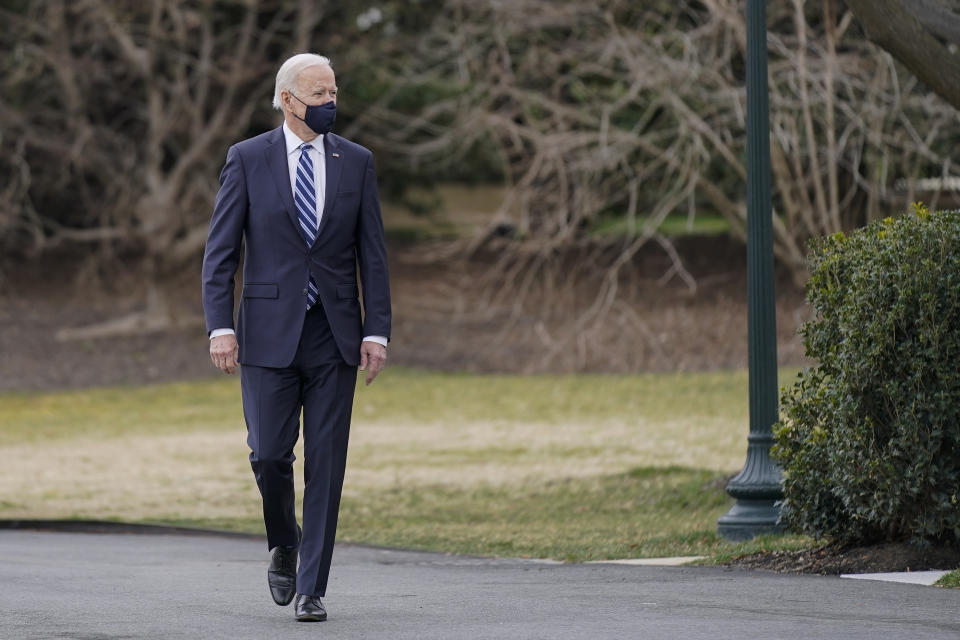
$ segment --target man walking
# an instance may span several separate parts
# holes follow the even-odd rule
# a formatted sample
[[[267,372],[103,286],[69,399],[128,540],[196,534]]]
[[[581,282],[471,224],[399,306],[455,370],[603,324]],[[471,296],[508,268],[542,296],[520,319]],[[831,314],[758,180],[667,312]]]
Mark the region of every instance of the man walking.
[[[336,114],[337,87],[329,59],[315,54],[299,54],[287,60],[277,73],[273,106],[284,114],[283,126],[230,147],[213,211],[203,265],[203,299],[212,362],[227,374],[240,367],[243,410],[247,426],[251,465],[261,494],[270,558],[268,585],[275,603],[287,606],[296,596],[295,615],[299,621],[321,621],[328,617],[321,599],[325,594],[334,543],[358,364],[369,385],[384,367],[391,317],[386,253],[372,152],[329,131]],[[302,531],[296,520],[292,463],[303,411],[304,481]],[[234,279],[244,242],[245,246],[241,302],[234,330]],[[358,277],[363,290],[363,313],[359,300]]]

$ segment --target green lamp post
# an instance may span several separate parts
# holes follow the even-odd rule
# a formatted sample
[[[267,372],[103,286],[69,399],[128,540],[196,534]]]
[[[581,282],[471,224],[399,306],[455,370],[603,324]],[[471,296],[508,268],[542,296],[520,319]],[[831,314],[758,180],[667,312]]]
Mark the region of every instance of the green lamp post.
[[[737,502],[718,522],[718,533],[727,539],[742,540],[778,530],[779,507],[782,491],[780,469],[770,457],[770,448],[773,443],[772,427],[778,418],[777,352],[773,263],[769,120],[765,0],[747,0],[747,81],[747,213],[749,392],[750,422],[747,456],[744,467],[725,489]]]

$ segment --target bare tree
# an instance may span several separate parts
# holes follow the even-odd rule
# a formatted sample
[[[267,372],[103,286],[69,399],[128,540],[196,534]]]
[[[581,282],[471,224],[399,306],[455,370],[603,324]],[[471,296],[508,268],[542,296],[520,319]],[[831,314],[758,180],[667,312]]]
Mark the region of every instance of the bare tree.
[[[304,47],[312,26],[320,19],[322,5],[306,1],[257,0],[211,3],[184,3],[173,0],[133,2],[38,0],[24,13],[4,10],[0,16],[14,40],[13,53],[5,59],[0,115],[4,147],[14,152],[5,159],[14,177],[3,195],[0,225],[29,227],[39,249],[65,243],[89,243],[111,252],[116,240],[139,249],[144,297],[143,311],[64,335],[86,337],[163,328],[193,319],[176,318],[161,286],[172,275],[194,264],[202,250],[218,172],[226,147],[247,131],[254,111],[266,108],[262,98],[270,93],[279,41],[294,49]],[[59,173],[60,189],[44,206],[77,210],[76,223],[36,213],[38,205],[23,196],[33,176],[49,171]]]
[[[545,347],[541,365],[595,348],[591,341],[601,325],[618,325],[637,339],[653,340],[624,300],[625,274],[650,242],[668,259],[662,281],[678,280],[691,292],[699,286],[660,227],[670,215],[718,214],[741,236],[745,226],[744,0],[608,1],[585,3],[574,0],[445,0],[415,32],[380,31],[356,55],[375,59],[384,91],[343,132],[421,170],[458,163],[484,144],[497,150],[509,195],[481,234],[424,252],[442,258],[483,252],[494,259],[486,282],[491,316],[509,312],[504,331],[514,330],[535,304],[543,322],[528,325]],[[0,234],[15,230],[41,248],[67,243],[91,244],[103,254],[134,246],[142,256],[145,310],[85,335],[179,324],[160,287],[167,277],[195,264],[200,252],[224,150],[247,132],[269,94],[277,58],[308,47],[327,5],[306,0],[247,0],[183,3],[172,0],[37,0],[19,9],[0,8],[4,54],[0,59],[0,170],[11,179],[0,182]],[[959,134],[955,108],[931,96],[886,53],[866,40],[852,14],[840,0],[793,0],[769,5],[772,168],[775,186],[775,252],[802,282],[806,241],[899,210],[904,200],[890,188],[897,178],[953,174],[950,143]],[[938,41],[952,41],[947,0],[900,0]],[[438,97],[412,110],[402,98],[421,88]],[[395,15],[407,10],[404,3],[390,3]],[[618,233],[603,235],[600,225],[614,226]]]
[[[639,3],[616,0],[594,3],[517,0],[511,2],[448,0],[445,10],[419,44],[419,66],[408,73],[407,83],[449,83],[460,89],[414,116],[391,109],[388,98],[354,125],[366,128],[381,146],[425,164],[467,153],[482,139],[496,141],[509,184],[508,198],[484,231],[463,243],[438,247],[437,256],[465,255],[482,248],[499,256],[489,276],[490,314],[511,307],[517,320],[526,304],[536,304],[543,314],[556,314],[563,326],[543,338],[546,361],[567,353],[602,323],[610,324],[622,292],[622,274],[644,245],[655,241],[671,260],[664,279],[681,278],[692,291],[697,287],[659,227],[668,215],[714,212],[724,216],[735,233],[744,236],[745,50],[744,0],[713,0]],[[894,179],[930,172],[953,176],[946,140],[959,132],[955,109],[931,97],[885,53],[859,35],[852,14],[835,0],[793,0],[769,5],[772,168],[775,185],[774,251],[800,284],[805,278],[805,248],[809,238],[852,228],[905,205],[891,189]],[[562,287],[593,277],[592,301],[568,307]],[[599,220],[620,219],[623,233],[612,239],[593,232]],[[573,267],[560,255],[578,251],[583,264]]]

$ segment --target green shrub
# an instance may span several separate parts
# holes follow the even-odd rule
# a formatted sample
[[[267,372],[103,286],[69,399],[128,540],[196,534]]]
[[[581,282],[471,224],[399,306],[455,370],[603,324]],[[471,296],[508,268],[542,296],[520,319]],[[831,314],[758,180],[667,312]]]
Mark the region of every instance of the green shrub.
[[[788,526],[811,535],[847,544],[885,541],[960,542],[960,446],[960,212],[932,212],[917,204],[912,214],[880,221],[847,236],[840,233],[812,244],[807,298],[817,315],[801,329],[807,354],[818,363],[782,392],[782,419],[775,429],[776,443],[773,452],[785,471],[783,519]]]

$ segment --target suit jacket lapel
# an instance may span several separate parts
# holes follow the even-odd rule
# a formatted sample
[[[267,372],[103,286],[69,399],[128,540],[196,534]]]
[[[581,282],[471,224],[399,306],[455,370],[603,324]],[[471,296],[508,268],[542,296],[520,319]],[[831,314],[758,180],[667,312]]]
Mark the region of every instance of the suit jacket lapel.
[[[328,133],[324,137],[325,173],[325,187],[323,212],[317,234],[318,241],[329,220],[339,184],[343,161],[339,149],[339,143],[336,136]]]
[[[270,143],[264,151],[267,163],[287,214],[299,235],[300,231],[298,216],[292,195],[289,170],[284,136],[281,127],[279,127],[272,132]]]

